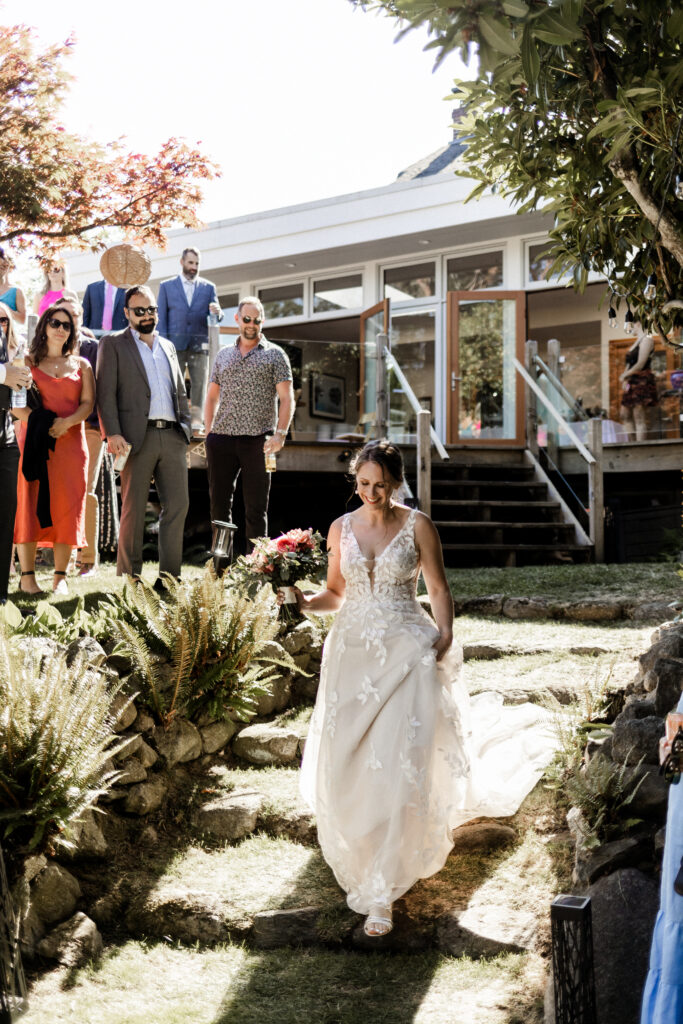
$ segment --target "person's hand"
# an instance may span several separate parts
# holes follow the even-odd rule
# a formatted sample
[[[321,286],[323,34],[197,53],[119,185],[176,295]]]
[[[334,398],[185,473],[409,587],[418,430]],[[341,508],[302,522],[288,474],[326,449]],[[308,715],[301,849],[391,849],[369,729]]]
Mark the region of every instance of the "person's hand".
[[[30,387],[32,378],[30,369],[25,366],[17,366],[7,363],[5,366],[5,385],[16,391],[20,390],[22,387],[26,388]]]
[[[111,454],[115,456],[121,455],[125,455],[128,448],[128,443],[122,435],[111,435],[108,439],[108,449]]]
[[[221,308],[219,304],[212,301],[209,305],[209,312],[219,317],[220,317],[221,313]]]
[[[437,662],[441,661],[451,646],[453,640],[452,633],[440,633],[438,638],[434,642],[433,647],[436,652],[436,660]]]
[[[280,434],[276,433],[266,439],[263,450],[264,450],[264,454],[278,453],[282,448],[284,442]]]
[[[307,602],[307,598],[299,588],[295,586],[290,587],[294,591],[298,611],[302,611],[302,610]],[[282,589],[278,589],[276,592],[276,602],[279,607],[284,603],[284,595]]]
[[[56,439],[65,434],[69,430],[69,425],[65,418],[57,417],[53,422],[49,430],[49,435]]]

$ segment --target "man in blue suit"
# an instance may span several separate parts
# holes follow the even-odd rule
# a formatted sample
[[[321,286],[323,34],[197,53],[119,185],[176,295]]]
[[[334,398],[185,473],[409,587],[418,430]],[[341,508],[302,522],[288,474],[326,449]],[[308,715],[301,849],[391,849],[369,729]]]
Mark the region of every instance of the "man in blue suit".
[[[122,330],[127,327],[127,322],[124,312],[125,290],[102,280],[87,285],[83,300],[83,326],[94,331],[104,330],[105,332]]]
[[[218,322],[222,317],[215,284],[199,276],[201,252],[193,247],[187,247],[182,253],[180,274],[161,283],[158,298],[159,333],[172,341],[175,346],[182,373],[189,370],[191,389],[190,395],[193,425],[195,429],[202,427],[208,375],[208,327],[207,320],[210,313]]]

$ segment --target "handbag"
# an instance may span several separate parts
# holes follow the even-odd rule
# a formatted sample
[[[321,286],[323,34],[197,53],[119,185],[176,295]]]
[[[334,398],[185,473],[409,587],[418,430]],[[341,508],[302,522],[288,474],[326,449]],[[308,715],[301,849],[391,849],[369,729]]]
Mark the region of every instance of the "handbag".
[[[27,391],[26,405],[33,411],[42,408],[43,404],[41,395],[35,381],[32,381],[30,386]]]

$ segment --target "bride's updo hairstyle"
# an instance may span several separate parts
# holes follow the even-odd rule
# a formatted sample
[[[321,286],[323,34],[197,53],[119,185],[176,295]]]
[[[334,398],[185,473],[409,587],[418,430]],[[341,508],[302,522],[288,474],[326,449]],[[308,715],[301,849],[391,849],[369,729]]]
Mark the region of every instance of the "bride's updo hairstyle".
[[[398,447],[392,442],[386,439],[379,439],[367,443],[360,452],[355,455],[350,464],[349,471],[355,478],[363,465],[369,462],[374,462],[381,467],[385,479],[393,484],[394,488],[398,488],[404,479],[404,471],[402,455]]]

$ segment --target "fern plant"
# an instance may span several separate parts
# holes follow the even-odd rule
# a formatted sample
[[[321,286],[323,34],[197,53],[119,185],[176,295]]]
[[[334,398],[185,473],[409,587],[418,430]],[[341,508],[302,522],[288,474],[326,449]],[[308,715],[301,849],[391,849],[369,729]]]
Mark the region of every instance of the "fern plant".
[[[118,773],[107,770],[107,762],[126,744],[114,734],[111,704],[118,688],[108,688],[104,676],[77,657],[70,667],[63,652],[45,657],[42,649],[21,642],[4,628],[0,630],[0,837],[11,849],[26,848],[39,851],[53,842],[65,842],[63,832],[68,824],[77,820],[114,782]]]
[[[276,675],[276,665],[296,671],[296,664],[276,640],[279,627],[276,603],[270,587],[263,586],[251,597],[220,579],[209,564],[202,575],[187,584],[168,578],[169,600],[162,600],[147,584],[126,585],[121,598],[111,598],[110,634],[118,640],[118,647],[131,658],[142,687],[143,696],[165,726],[181,713],[194,719],[205,711],[218,721],[228,714],[246,721],[255,713],[258,697],[266,691],[268,682]]]
[[[629,816],[629,808],[646,776],[635,781],[626,763],[618,764],[600,755],[594,757],[580,770],[570,775],[566,781],[566,789],[570,802],[581,811],[581,830],[585,847],[589,849],[622,835],[627,830],[640,823],[641,819]]]

